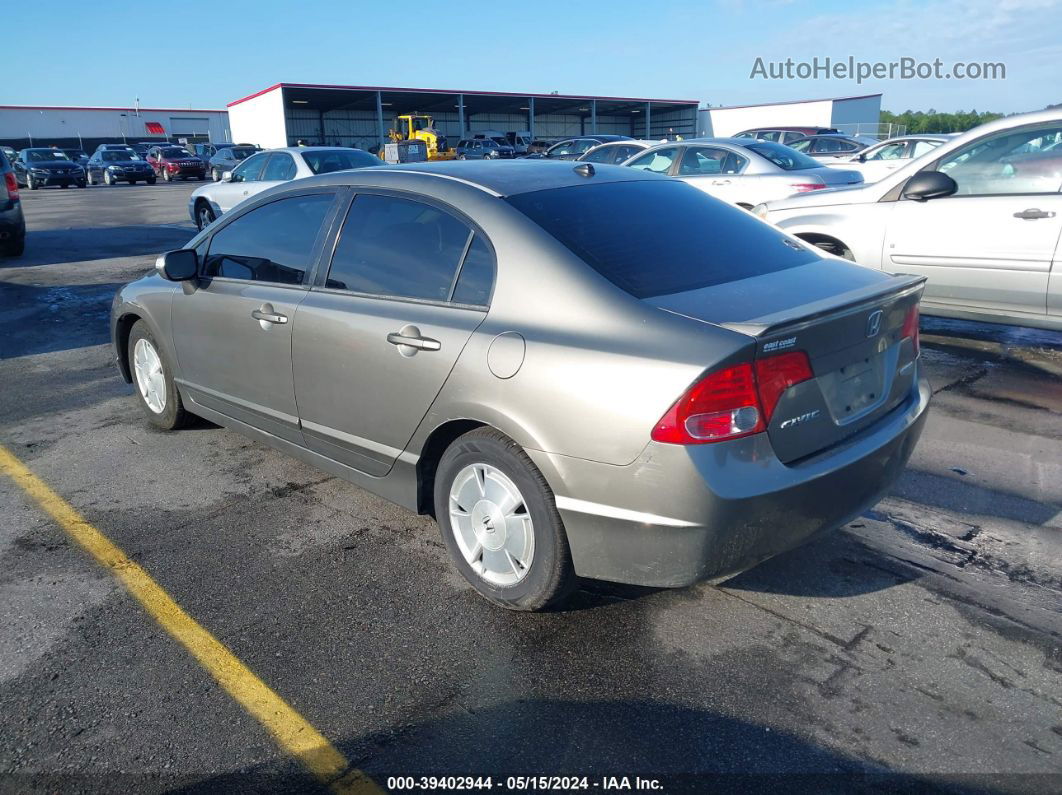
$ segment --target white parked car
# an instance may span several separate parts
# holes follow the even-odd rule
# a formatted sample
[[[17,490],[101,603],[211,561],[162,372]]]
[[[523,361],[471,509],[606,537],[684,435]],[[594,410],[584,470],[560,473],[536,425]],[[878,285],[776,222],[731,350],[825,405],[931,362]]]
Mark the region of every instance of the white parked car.
[[[871,146],[856,155],[833,160],[828,163],[831,167],[859,171],[863,176],[866,183],[877,181],[909,162],[931,151],[954,136],[950,135],[913,135],[893,138]]]
[[[246,158],[231,172],[226,172],[219,182],[204,185],[191,194],[188,206],[190,216],[200,230],[245,199],[274,186],[294,179],[343,170],[383,165],[381,160],[362,150],[344,147],[294,147],[263,151]]]
[[[755,207],[753,212],[791,234],[865,266],[928,277],[921,307],[930,314],[1062,330],[1062,110],[1054,109],[1004,118],[981,126],[948,141],[877,182],[862,187],[793,197]]]
[[[747,209],[759,203],[800,193],[861,184],[864,178],[857,172],[831,168],[782,144],[745,138],[704,138],[655,145],[626,161],[623,166],[664,174],[678,178],[716,197]]]

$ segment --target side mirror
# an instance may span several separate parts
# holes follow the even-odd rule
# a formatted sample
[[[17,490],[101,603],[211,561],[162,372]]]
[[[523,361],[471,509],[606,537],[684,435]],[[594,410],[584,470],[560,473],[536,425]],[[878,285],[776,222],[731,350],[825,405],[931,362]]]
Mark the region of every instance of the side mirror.
[[[198,271],[198,257],[195,251],[191,249],[182,249],[164,253],[156,259],[156,269],[161,276],[167,280],[177,282],[186,281],[196,278]]]
[[[234,176],[232,171],[224,171],[222,177],[222,182],[235,182]]]
[[[938,171],[929,170],[920,172],[909,179],[904,186],[902,193],[903,197],[912,200],[922,202],[932,199],[942,198],[955,194],[958,188],[957,183],[948,175]]]
[[[865,154],[861,153],[862,154],[859,154],[857,158],[858,162],[863,163],[865,163],[867,159]]]

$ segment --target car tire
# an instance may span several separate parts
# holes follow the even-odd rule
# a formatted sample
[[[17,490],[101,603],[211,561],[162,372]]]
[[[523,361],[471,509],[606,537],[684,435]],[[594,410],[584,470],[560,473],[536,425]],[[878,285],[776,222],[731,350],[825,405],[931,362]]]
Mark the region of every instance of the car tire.
[[[196,209],[196,222],[197,228],[201,231],[216,219],[216,217],[208,202],[201,201]]]
[[[131,329],[128,341],[128,361],[138,404],[151,424],[163,430],[174,430],[184,427],[194,420],[184,408],[181,396],[174,383],[171,367],[147,324],[142,320],[138,320]],[[159,391],[163,392],[160,399]]]
[[[465,160],[466,158],[467,157],[463,154],[458,154],[456,157],[457,160]]]
[[[7,257],[18,257],[23,255],[25,248],[25,237],[23,236],[16,239],[10,240],[4,243],[0,249],[0,254]]]
[[[551,491],[542,474],[520,446],[494,428],[478,428],[456,439],[444,452],[437,467],[434,486],[435,513],[444,543],[462,576],[486,599],[509,610],[539,611],[564,599],[577,583],[565,530]],[[513,505],[505,515],[499,505],[505,501]],[[469,519],[462,528],[461,517]]]
[[[110,171],[104,171],[104,184],[108,186],[113,186],[114,181]]]
[[[155,178],[157,177],[151,176],[153,177],[149,177],[145,180],[148,185],[152,185],[156,184],[157,179]]]

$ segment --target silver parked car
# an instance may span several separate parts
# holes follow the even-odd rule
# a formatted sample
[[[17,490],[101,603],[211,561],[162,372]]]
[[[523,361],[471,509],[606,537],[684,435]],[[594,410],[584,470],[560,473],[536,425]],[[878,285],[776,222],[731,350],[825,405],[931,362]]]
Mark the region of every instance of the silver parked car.
[[[676,177],[716,197],[749,210],[758,203],[787,197],[793,194],[861,184],[864,179],[858,172],[831,168],[784,145],[773,142],[733,138],[712,138],[660,144],[647,149],[624,163],[627,167]]]
[[[434,515],[456,567],[481,594],[506,608],[538,609],[564,596],[579,576],[665,587],[733,574],[852,518],[874,503],[901,472],[921,431],[930,395],[918,358],[918,305],[922,279],[892,276],[845,263],[679,181],[618,167],[576,162],[519,161],[412,164],[327,174],[276,187],[245,202],[192,239],[186,249],[159,256],[155,272],[120,289],[113,303],[111,329],[118,367],[153,425],[172,430],[198,415],[281,449],[415,511]]]
[[[927,278],[923,307],[928,314],[1062,330],[1062,112],[1056,109],[1009,117],[985,124],[947,142],[875,183],[859,188],[793,197],[757,208],[755,212],[788,232],[843,257],[883,271],[918,274]]]
[[[291,180],[335,171],[381,165],[381,160],[362,150],[343,147],[292,147],[264,151],[251,155],[238,164],[233,171],[224,173],[220,181],[199,188],[189,196],[188,211],[197,228],[201,229],[242,201],[267,189]]]
[[[577,157],[577,161],[604,164],[613,164],[620,165],[635,155],[663,141],[629,140],[619,140],[602,143],[593,147]]]
[[[831,167],[858,171],[867,183],[876,181],[909,162],[931,151],[949,139],[952,135],[912,135],[892,138],[871,146],[857,154],[833,160],[826,164]]]

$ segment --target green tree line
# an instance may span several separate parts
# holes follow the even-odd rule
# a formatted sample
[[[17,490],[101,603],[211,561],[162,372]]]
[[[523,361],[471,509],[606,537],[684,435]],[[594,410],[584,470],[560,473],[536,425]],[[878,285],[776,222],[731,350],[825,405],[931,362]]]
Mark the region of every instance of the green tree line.
[[[951,133],[964,132],[977,126],[1004,117],[1002,113],[970,111],[942,112],[931,109],[927,111],[915,111],[907,110],[902,113],[895,113],[888,111],[881,111],[880,122],[906,125],[907,134],[938,133]]]

